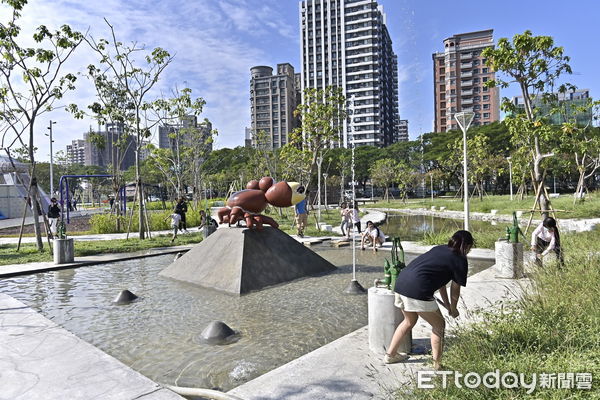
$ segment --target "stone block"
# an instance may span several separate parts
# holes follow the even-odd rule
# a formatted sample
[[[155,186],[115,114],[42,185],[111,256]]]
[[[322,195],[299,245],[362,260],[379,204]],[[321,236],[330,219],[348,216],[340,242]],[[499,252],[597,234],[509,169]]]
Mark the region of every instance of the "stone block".
[[[386,352],[396,328],[403,320],[402,310],[394,305],[395,296],[393,291],[383,288],[372,287],[368,289],[368,326],[369,348],[372,352],[383,355]],[[404,338],[397,352],[411,353],[412,344],[412,336],[409,332]]]
[[[494,267],[497,277],[516,279],[523,277],[523,243],[511,243],[504,241],[497,241],[495,244],[495,255],[496,263]]]
[[[159,275],[234,294],[242,294],[269,286],[293,280],[302,277],[319,274],[335,270],[335,266],[279,229],[268,227],[261,230],[231,227],[219,229],[163,270]]]
[[[65,239],[54,239],[53,244],[53,259],[55,264],[63,264],[70,263],[74,262],[74,243],[73,238],[69,238]]]

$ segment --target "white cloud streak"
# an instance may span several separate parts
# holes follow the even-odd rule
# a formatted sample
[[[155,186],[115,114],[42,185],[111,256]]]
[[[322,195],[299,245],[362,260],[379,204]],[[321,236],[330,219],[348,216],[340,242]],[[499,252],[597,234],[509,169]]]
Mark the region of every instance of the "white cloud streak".
[[[42,24],[54,29],[65,23],[80,31],[88,30],[96,38],[105,37],[110,33],[103,19],[107,19],[114,27],[119,40],[146,45],[148,49],[161,46],[176,56],[165,72],[154,95],[161,93],[169,94],[175,86],[192,88],[194,95],[203,97],[207,102],[202,118],[208,117],[219,132],[216,147],[228,147],[243,144],[244,129],[249,123],[249,70],[252,66],[270,63],[273,56],[265,52],[265,43],[274,40],[288,41],[295,38],[297,27],[286,22],[279,11],[278,2],[273,0],[211,0],[152,2],[140,0],[110,0],[79,2],[64,0],[32,0],[24,9],[21,24],[26,32],[32,32],[35,27]],[[90,118],[78,121],[61,109],[47,114],[36,123],[38,158],[48,160],[47,139],[44,135],[49,120],[58,121],[54,128],[55,136],[54,151],[65,149],[72,139],[80,138],[95,122]],[[75,103],[84,108],[94,100],[94,87],[82,76],[77,83],[77,90],[64,98],[62,104]],[[88,47],[82,46],[68,65],[70,71],[83,72],[88,64],[97,62],[97,58]]]

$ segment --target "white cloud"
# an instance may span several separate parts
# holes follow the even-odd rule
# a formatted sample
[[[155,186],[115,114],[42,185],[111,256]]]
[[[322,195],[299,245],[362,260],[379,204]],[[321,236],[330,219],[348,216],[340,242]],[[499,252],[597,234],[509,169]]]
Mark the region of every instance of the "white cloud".
[[[106,37],[109,32],[103,18],[107,19],[114,27],[120,41],[125,42],[135,41],[150,48],[163,47],[176,56],[158,85],[156,93],[170,93],[172,88],[186,85],[192,88],[194,95],[202,97],[208,102],[201,117],[208,117],[220,134],[216,141],[217,147],[231,147],[243,143],[244,129],[249,123],[249,70],[251,66],[270,63],[272,56],[265,53],[263,48],[273,34],[282,36],[281,40],[287,40],[295,36],[294,26],[285,23],[277,10],[276,2],[237,0],[178,2],[148,2],[140,0],[110,0],[79,2],[64,0],[31,0],[24,10],[21,24],[30,30],[43,23],[52,29],[66,23],[81,31],[89,30],[95,38]],[[64,149],[72,139],[81,138],[84,131],[96,123],[91,119],[76,121],[62,109],[47,114],[36,123],[38,154],[39,159],[48,159],[47,138],[42,135],[47,132],[48,120],[58,121],[54,128],[55,136],[54,151]],[[94,91],[92,85],[82,76],[77,82],[77,90],[66,97],[62,104],[73,102],[84,108],[93,101]],[[70,69],[83,72],[88,64],[97,62],[96,57],[86,46],[82,46],[69,64]]]

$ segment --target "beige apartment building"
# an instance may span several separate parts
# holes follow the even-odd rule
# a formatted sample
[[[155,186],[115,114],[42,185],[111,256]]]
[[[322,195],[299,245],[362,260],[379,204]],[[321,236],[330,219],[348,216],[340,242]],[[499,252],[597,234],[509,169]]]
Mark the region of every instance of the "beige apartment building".
[[[434,99],[435,114],[434,123],[434,132],[443,132],[459,128],[454,116],[457,112],[470,111],[474,113],[473,126],[486,125],[500,119],[500,111],[499,88],[488,88],[483,85],[486,81],[494,79],[495,75],[491,68],[486,65],[481,53],[485,48],[494,46],[492,29],[480,31],[457,34],[444,40],[444,52],[433,53]]]

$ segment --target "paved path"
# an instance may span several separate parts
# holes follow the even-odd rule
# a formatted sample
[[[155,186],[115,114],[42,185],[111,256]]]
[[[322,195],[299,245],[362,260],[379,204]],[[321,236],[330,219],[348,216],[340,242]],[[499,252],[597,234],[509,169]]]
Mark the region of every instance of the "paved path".
[[[384,364],[381,357],[371,352],[368,345],[368,328],[364,327],[228,392],[248,400],[274,400],[278,399],[295,400],[343,400],[384,399],[393,398],[393,392],[401,388],[407,389],[415,377],[418,370],[431,369],[429,363],[430,357],[421,355],[413,356],[407,362],[390,365]],[[457,322],[463,324],[473,320],[472,311],[478,308],[498,307],[502,303],[515,299],[527,285],[527,280],[517,280],[495,279],[493,267],[468,278],[467,287],[462,290],[459,308],[461,316]],[[413,349],[428,347],[430,327],[420,319],[413,331]],[[451,318],[447,318],[451,330],[456,322]]]
[[[8,219],[0,219],[0,229],[3,229],[15,227],[20,227],[22,220],[22,218],[12,218]],[[72,218],[84,215],[90,215],[95,213],[99,213],[105,211],[102,209],[84,209],[70,212],[70,218]],[[25,218],[25,226],[33,224],[33,216],[29,216]],[[40,222],[43,220],[40,216]]]
[[[0,293],[0,398],[15,400],[43,399],[47,400],[82,399],[124,400],[129,399],[175,400],[183,398],[138,373],[107,354],[62,328],[12,297]]]
[[[141,258],[145,257],[176,253],[189,250],[194,245],[183,245],[181,246],[175,246],[155,248],[135,252],[125,253],[116,253],[102,254],[90,256],[77,257],[75,262],[66,264],[57,265],[52,262],[37,262],[22,264],[0,265],[0,278],[4,277],[42,272],[64,269],[75,268],[102,263],[116,262]]]

